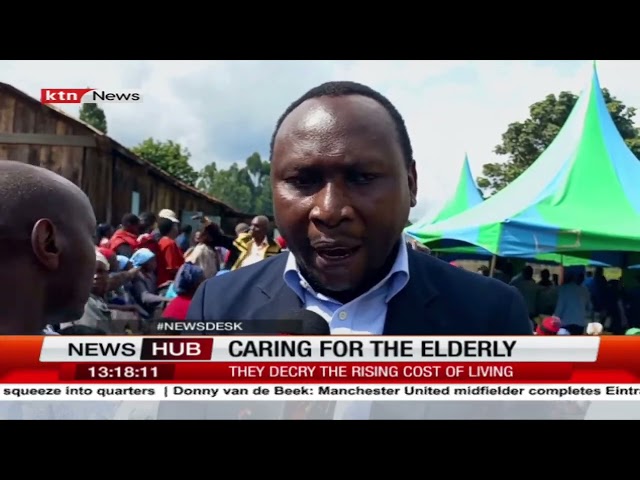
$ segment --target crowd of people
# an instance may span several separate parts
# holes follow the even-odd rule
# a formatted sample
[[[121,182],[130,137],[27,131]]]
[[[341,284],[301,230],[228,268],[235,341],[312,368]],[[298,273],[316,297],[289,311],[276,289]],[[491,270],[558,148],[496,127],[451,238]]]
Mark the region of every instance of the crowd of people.
[[[191,300],[199,285],[205,280],[255,263],[285,250],[286,246],[283,237],[272,238],[267,216],[256,216],[250,224],[241,223],[236,226],[235,235],[228,235],[215,223],[202,216],[197,217],[201,225],[196,231],[188,224],[181,227],[178,217],[172,209],[163,209],[157,215],[149,211],[138,215],[126,213],[117,229],[108,224],[99,224],[96,233],[96,268],[91,293],[80,319],[51,327],[52,332],[64,335],[101,334],[110,335],[154,332],[154,322],[161,318],[168,320],[185,320]]]
[[[540,270],[540,280],[535,281],[533,268],[529,265],[525,266],[519,274],[513,276],[510,262],[503,260],[494,273],[496,278],[515,287],[521,294],[527,307],[537,335],[584,335],[620,334],[636,335],[640,333],[640,284],[635,283],[624,288],[621,279],[607,280],[602,267],[597,267],[593,271],[580,267],[566,267],[561,283],[557,274],[552,275],[548,269]],[[482,265],[477,272],[488,277],[490,272],[488,267]]]

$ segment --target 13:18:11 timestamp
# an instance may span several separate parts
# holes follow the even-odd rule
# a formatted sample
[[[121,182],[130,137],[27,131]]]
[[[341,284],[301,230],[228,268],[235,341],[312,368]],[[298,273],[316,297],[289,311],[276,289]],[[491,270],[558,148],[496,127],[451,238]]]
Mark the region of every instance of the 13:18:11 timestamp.
[[[167,363],[159,365],[143,364],[78,364],[76,368],[75,380],[132,380],[136,381],[147,380],[169,380],[173,379],[175,366]]]

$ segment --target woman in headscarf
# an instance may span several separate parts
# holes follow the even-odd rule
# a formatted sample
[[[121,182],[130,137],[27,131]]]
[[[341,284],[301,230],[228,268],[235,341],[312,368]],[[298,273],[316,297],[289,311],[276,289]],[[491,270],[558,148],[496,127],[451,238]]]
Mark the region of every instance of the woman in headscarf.
[[[204,227],[198,239],[198,244],[185,252],[185,263],[191,263],[200,267],[204,273],[205,278],[214,277],[220,268],[220,264],[218,255],[213,244],[213,240],[217,237],[217,225],[211,223]]]
[[[153,318],[155,310],[163,303],[169,300],[165,297],[158,295],[157,279],[156,274],[156,263],[155,254],[148,249],[144,248],[135,251],[130,260],[134,268],[139,269],[139,273],[132,281],[130,287],[130,292],[137,303],[145,310],[147,318]]]
[[[163,318],[175,320],[185,320],[192,299],[198,287],[205,279],[205,275],[202,268],[191,263],[185,263],[180,269],[176,277],[174,284],[177,295],[168,305],[162,314]]]
[[[108,284],[108,292],[118,291],[122,287],[129,283],[137,275],[138,269],[126,268],[120,266],[122,265],[127,266],[124,260],[130,261],[126,256],[116,254],[116,252],[109,248],[103,247],[99,247],[97,250],[106,258],[109,264],[110,270]]]

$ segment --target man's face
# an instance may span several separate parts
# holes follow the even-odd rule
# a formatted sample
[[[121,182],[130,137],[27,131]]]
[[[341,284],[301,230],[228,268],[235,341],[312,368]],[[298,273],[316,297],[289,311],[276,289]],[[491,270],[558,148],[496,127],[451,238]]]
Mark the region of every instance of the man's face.
[[[267,231],[268,226],[262,219],[258,218],[254,218],[251,223],[251,232],[254,239],[261,241],[265,238]]]
[[[109,275],[109,271],[107,267],[103,262],[97,261],[96,263],[92,291],[99,295],[104,295],[107,291]]]
[[[327,290],[338,292],[358,289],[368,277],[383,267],[397,242],[407,221],[410,208],[415,204],[416,184],[415,167],[407,168],[392,118],[380,104],[366,97],[353,95],[340,97],[323,97],[304,102],[285,119],[276,137],[271,171],[276,221],[283,236],[309,280],[318,283]]]
[[[81,317],[90,293],[95,270],[96,256],[95,246],[93,242],[96,221],[91,207],[87,201],[79,207],[72,217],[74,221],[58,232],[63,236],[59,239],[61,247],[59,270],[55,273],[52,283],[53,292],[51,296],[52,309],[57,312],[56,318],[61,317],[61,321],[75,320]]]

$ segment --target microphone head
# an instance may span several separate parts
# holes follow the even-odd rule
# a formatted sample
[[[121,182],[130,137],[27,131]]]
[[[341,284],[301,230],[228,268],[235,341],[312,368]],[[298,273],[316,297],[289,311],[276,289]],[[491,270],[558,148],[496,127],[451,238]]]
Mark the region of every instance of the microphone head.
[[[281,328],[279,334],[300,335],[331,335],[329,323],[323,317],[316,313],[306,309],[302,309],[283,316],[280,322]]]

